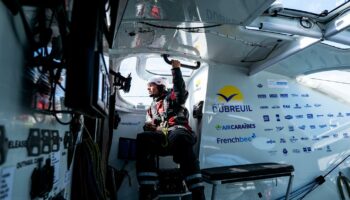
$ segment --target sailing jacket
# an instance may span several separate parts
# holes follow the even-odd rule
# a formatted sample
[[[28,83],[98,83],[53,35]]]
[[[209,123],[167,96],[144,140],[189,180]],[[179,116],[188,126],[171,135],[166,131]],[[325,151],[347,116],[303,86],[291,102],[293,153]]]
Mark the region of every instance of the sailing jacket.
[[[151,123],[157,127],[161,125],[161,123],[167,122],[168,127],[171,129],[171,127],[183,127],[190,131],[192,131],[188,123],[188,110],[184,106],[185,103],[188,96],[188,92],[185,85],[180,68],[173,68],[172,71],[173,85],[173,89],[165,91],[158,97],[153,98],[153,102],[152,102],[150,107],[147,111],[146,119],[146,123]]]

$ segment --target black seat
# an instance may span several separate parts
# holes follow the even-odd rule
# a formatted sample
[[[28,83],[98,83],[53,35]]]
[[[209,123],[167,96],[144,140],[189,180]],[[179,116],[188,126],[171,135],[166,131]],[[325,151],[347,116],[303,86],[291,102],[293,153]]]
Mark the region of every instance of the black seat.
[[[292,165],[275,163],[256,163],[252,164],[236,165],[229,166],[209,168],[203,169],[201,170],[204,181],[208,183],[213,184],[212,195],[212,200],[215,200],[216,186],[219,184],[223,184],[237,182],[249,181],[263,179],[281,177],[285,176],[289,176],[289,181],[286,193],[286,199],[288,200],[290,190],[292,183],[294,168]]]

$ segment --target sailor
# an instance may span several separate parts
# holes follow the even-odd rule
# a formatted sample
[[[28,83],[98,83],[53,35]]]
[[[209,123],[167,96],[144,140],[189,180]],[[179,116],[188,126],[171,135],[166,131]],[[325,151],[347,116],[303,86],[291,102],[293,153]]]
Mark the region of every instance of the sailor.
[[[172,60],[172,70],[173,88],[168,91],[166,87],[167,83],[165,77],[155,76],[148,81],[148,88],[149,94],[153,99],[151,106],[147,111],[146,120],[144,127],[144,132],[137,134],[137,158],[136,162],[137,172],[137,176],[139,184],[139,199],[145,200],[153,198],[157,196],[157,190],[158,176],[156,167],[157,164],[156,160],[157,156],[173,155],[173,160],[180,165],[180,170],[184,177],[187,187],[192,193],[192,199],[197,200],[201,200],[205,199],[204,192],[204,186],[199,166],[199,162],[193,150],[193,146],[196,142],[196,137],[188,122],[188,112],[184,105],[188,96],[188,92],[185,87],[185,83],[180,69],[181,63],[176,60]]]

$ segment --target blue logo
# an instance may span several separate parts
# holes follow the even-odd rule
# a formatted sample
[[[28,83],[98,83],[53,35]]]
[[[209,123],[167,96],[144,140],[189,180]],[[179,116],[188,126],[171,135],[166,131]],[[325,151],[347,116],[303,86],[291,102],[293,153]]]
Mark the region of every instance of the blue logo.
[[[298,149],[293,149],[292,152],[295,153],[299,153],[302,152]]]
[[[327,126],[327,124],[323,124],[319,125],[319,128],[326,128]]]
[[[283,98],[288,98],[288,94],[280,94],[280,97]]]
[[[314,125],[310,125],[310,129],[316,129],[316,126]]]
[[[300,95],[296,94],[291,94],[292,97],[298,97]]]
[[[350,116],[350,113],[346,113],[346,116]]]
[[[306,141],[310,139],[307,137],[302,137],[300,138],[302,141]]]
[[[302,125],[298,127],[299,129],[304,130],[305,130],[306,126],[304,125]]]
[[[342,113],[340,111],[337,116],[338,117],[344,117]]]
[[[297,137],[296,139],[295,136],[293,136],[289,139],[291,143],[294,143],[298,141]]]
[[[276,94],[269,94],[269,97],[272,98],[278,98],[278,95]]]
[[[257,97],[261,99],[263,99],[267,98],[267,95],[265,94],[258,94]]]
[[[264,131],[268,132],[269,131],[273,131],[273,129],[271,128],[265,128]]]
[[[288,126],[289,131],[292,132],[294,131],[294,126]]]
[[[331,152],[332,151],[330,145],[327,145],[326,147],[326,151],[329,152]]]
[[[285,148],[284,147],[282,151],[284,155],[287,155],[288,154],[288,150]]]
[[[309,94],[301,94],[301,97],[309,97]]]
[[[307,114],[307,118],[309,119],[313,119],[313,114]]]
[[[294,109],[302,109],[300,108],[302,107],[297,104],[295,104]]]
[[[277,105],[275,105],[270,108],[275,109],[279,109],[281,107]]]
[[[290,108],[290,105],[283,105],[283,108],[287,108],[286,109]]]
[[[343,138],[349,138],[349,134],[347,133],[343,133]]]
[[[269,140],[268,139],[266,143],[271,144],[277,143],[275,142],[277,141],[270,139]]]
[[[260,82],[257,86],[258,88],[262,88],[263,86]]]
[[[303,107],[308,108],[313,107],[311,105],[307,104]]]
[[[278,132],[283,130],[285,128],[283,126],[279,126],[277,127],[276,128],[277,133]]]
[[[334,117],[334,115],[330,113],[331,114],[327,114],[328,117]]]
[[[339,135],[336,133],[334,133],[333,136],[333,138],[338,138]]]
[[[320,104],[314,104],[314,107],[320,107],[322,105]]]
[[[280,117],[279,114],[274,115],[276,116],[276,121],[280,121]]]
[[[312,151],[311,147],[303,147],[303,151],[306,153],[308,153]]]
[[[303,117],[303,115],[296,115],[296,119],[302,119]]]
[[[286,119],[288,120],[293,119],[293,116],[291,115],[286,115],[285,118]]]
[[[263,119],[265,123],[266,122],[270,121],[269,116],[270,115],[263,115]]]
[[[280,143],[286,143],[286,140],[284,138],[280,138]]]
[[[335,128],[339,125],[335,124],[330,124],[329,126],[333,128]]]
[[[325,116],[322,114],[317,114],[317,116],[318,118],[323,117]]]
[[[260,106],[260,109],[268,109],[270,107],[266,106]]]

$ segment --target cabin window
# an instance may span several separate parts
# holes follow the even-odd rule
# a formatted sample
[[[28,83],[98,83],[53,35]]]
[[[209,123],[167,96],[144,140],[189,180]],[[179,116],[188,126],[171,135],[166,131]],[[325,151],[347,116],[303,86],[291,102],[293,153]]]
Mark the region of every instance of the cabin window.
[[[304,0],[279,0],[283,5],[284,8],[289,9],[302,11],[317,14],[319,15],[326,12],[330,12],[349,1],[350,0],[308,0],[306,4]]]
[[[120,93],[121,97],[129,103],[132,104],[135,109],[146,109],[151,103],[152,99],[149,97],[147,87],[147,80],[146,80],[139,76],[136,69],[137,65],[137,57],[130,57],[125,59],[124,59],[121,63],[119,71],[124,77],[129,76],[127,75],[131,73],[132,80],[131,83],[131,87],[129,93],[125,93],[124,91],[120,91]]]
[[[171,76],[171,66],[165,62],[163,58],[159,56],[160,57],[152,57],[147,59],[146,62],[146,71],[152,74],[157,75]],[[182,74],[185,77],[190,77],[194,70],[186,68],[181,68]],[[178,59],[182,63],[190,65],[193,65],[193,63],[188,62],[182,58],[168,58],[171,59]]]

